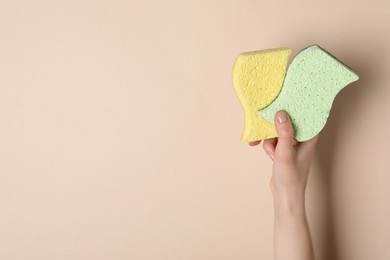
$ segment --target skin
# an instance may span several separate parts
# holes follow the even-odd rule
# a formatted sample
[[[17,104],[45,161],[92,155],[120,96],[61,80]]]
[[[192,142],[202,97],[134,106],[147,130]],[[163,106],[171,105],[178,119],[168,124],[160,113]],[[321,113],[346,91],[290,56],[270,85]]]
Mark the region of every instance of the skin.
[[[284,111],[278,111],[275,115],[275,125],[278,136],[277,138],[267,139],[263,141],[263,148],[273,162],[273,171],[270,183],[270,188],[273,195],[274,205],[274,246],[275,260],[314,260],[314,252],[309,227],[306,216],[305,203],[305,193],[310,167],[318,140],[318,135],[307,141],[303,142],[297,142],[294,138],[293,129],[288,114]],[[260,144],[261,140],[248,143],[251,146],[256,146]]]

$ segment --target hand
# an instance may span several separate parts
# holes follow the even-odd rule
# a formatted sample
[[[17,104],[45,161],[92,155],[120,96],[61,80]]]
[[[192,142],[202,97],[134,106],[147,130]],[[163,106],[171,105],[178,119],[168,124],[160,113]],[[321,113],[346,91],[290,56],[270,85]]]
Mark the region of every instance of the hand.
[[[274,223],[274,247],[276,260],[286,259],[293,260],[304,259],[311,260],[315,259],[309,227],[306,216],[305,203],[305,192],[310,166],[318,139],[318,135],[307,141],[303,142],[297,142],[294,138],[293,130],[290,119],[285,111],[278,111],[275,116],[274,120],[278,137],[264,140],[263,148],[273,161],[273,172],[270,185],[274,200],[275,219]],[[258,145],[261,140],[249,143],[251,145]]]
[[[263,147],[265,151],[273,161],[273,172],[270,184],[270,187],[273,194],[284,199],[289,198],[291,199],[297,196],[301,198],[305,191],[309,172],[315,149],[318,139],[318,135],[307,141],[303,142],[297,142],[294,138],[293,130],[290,119],[286,112],[281,110],[275,114],[275,125],[278,136],[277,138],[265,139],[263,143]],[[258,145],[262,140],[248,143],[252,146]]]

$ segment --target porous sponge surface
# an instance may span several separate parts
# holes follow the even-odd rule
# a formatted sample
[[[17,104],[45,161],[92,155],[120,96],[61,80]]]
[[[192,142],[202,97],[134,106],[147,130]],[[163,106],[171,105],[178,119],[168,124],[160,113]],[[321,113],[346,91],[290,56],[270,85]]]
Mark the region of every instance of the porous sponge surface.
[[[288,68],[280,93],[270,105],[258,111],[259,114],[271,123],[273,123],[275,113],[279,110],[285,110],[289,115],[291,119],[294,131],[296,141],[305,141],[310,139],[319,133],[325,125],[331,109],[332,104],[338,92],[343,88],[352,82],[358,80],[359,77],[349,68],[326,51],[317,45],[313,45],[303,50],[295,56]]]
[[[233,87],[244,111],[244,127],[240,141],[247,142],[269,138],[276,135],[275,126],[263,118],[257,113],[258,110],[270,104],[280,91],[286,71],[288,60],[291,53],[291,49],[287,48],[272,49],[249,52],[239,54],[234,64],[232,73]]]

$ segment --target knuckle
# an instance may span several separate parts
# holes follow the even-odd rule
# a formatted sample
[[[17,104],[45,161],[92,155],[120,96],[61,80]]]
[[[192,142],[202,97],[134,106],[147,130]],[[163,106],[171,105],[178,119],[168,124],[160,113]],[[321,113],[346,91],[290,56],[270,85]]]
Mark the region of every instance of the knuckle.
[[[283,137],[292,138],[293,136],[293,132],[291,128],[289,127],[280,127],[278,130],[278,135]]]

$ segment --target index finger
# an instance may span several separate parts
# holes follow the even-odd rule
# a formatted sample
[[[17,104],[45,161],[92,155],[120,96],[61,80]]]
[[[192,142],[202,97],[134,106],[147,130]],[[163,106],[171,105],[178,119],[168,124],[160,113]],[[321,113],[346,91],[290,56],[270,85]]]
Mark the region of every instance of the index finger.
[[[258,141],[252,141],[248,143],[250,146],[255,146],[261,143],[261,140],[256,140]]]

